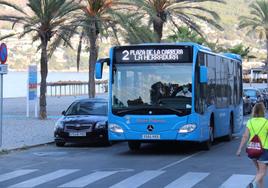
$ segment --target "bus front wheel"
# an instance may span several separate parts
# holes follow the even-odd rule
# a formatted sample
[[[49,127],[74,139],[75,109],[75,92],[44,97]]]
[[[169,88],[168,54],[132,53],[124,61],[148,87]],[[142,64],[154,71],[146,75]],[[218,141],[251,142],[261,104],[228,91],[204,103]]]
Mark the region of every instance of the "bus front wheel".
[[[131,151],[136,151],[140,149],[141,143],[137,141],[128,141],[128,146]]]
[[[206,150],[210,150],[211,147],[213,142],[214,142],[214,132],[213,127],[210,127],[209,130],[209,139],[202,144],[202,149]]]

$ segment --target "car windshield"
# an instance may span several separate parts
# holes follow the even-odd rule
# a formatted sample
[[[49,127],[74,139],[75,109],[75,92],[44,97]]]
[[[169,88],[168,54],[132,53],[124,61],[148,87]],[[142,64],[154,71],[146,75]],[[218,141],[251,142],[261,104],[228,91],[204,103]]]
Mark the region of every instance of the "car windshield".
[[[83,101],[84,102],[78,101],[80,102],[75,102],[70,106],[66,112],[67,117],[69,115],[107,115],[107,103],[105,102],[101,102]]]
[[[244,90],[244,95],[247,96],[252,97],[256,97],[256,90],[252,89],[248,89]]]

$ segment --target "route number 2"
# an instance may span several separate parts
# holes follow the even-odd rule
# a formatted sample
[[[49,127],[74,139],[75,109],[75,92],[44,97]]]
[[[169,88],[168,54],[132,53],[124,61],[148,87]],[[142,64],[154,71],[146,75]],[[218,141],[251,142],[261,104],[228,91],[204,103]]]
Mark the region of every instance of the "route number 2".
[[[129,60],[129,51],[127,50],[125,50],[122,52],[123,56],[122,60],[127,61]]]

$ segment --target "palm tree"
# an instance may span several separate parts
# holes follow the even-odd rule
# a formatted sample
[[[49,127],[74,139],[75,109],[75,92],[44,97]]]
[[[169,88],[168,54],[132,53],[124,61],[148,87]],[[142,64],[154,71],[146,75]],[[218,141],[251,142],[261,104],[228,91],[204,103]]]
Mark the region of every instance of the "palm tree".
[[[250,47],[246,47],[241,43],[239,44],[238,44],[230,48],[227,48],[226,51],[232,53],[239,54],[242,58],[243,59],[257,58],[253,55],[250,55]]]
[[[143,15],[144,17],[149,16],[149,23],[152,23],[154,32],[156,33],[158,38],[157,42],[161,42],[162,37],[163,33],[164,24],[168,22],[168,21],[172,24],[178,29],[179,27],[177,20],[178,20],[185,24],[189,27],[194,30],[202,36],[202,32],[200,26],[195,22],[198,20],[206,22],[214,26],[219,29],[223,29],[216,21],[219,20],[219,16],[213,11],[208,9],[201,6],[201,3],[204,2],[209,1],[217,3],[224,3],[224,0],[165,0],[133,0],[132,3],[134,5],[139,9],[136,11]]]
[[[175,42],[179,41],[183,42],[187,42],[189,41],[197,43],[202,45],[205,44],[206,44],[206,40],[196,32],[187,27],[181,27],[177,30],[173,30],[173,34],[168,36],[167,39],[167,41]]]
[[[19,36],[19,38],[24,37],[25,35],[30,33],[33,34],[33,41],[40,41],[40,46],[37,48],[41,50],[41,57],[40,61],[41,71],[40,69],[41,74],[40,97],[39,102],[40,108],[39,115],[40,119],[47,119],[46,104],[46,87],[47,85],[46,80],[48,72],[48,60],[57,46],[58,46],[63,42],[70,46],[71,45],[65,36],[72,30],[74,29],[73,23],[69,19],[73,17],[74,11],[82,9],[78,4],[71,0],[28,0],[27,6],[31,11],[31,13],[26,12],[21,8],[17,6],[6,1],[1,0],[0,5],[4,5],[9,7],[17,11],[20,15],[8,15],[8,12],[0,16],[0,20],[5,21],[12,22],[14,27],[18,24],[22,25],[24,31],[17,33],[13,34]]]
[[[117,23],[114,16],[115,15],[115,11],[120,9],[128,5],[128,2],[123,0],[80,0],[79,2],[84,6],[83,10],[83,14],[76,19],[81,23],[82,30],[81,28],[80,41],[78,47],[77,61],[77,65],[79,68],[80,54],[82,47],[82,42],[83,38],[86,38],[89,44],[89,77],[88,94],[90,98],[95,96],[95,80],[94,76],[95,68],[95,64],[98,57],[98,46],[97,42],[101,37],[106,36],[112,36],[117,38],[117,29],[116,27]]]
[[[249,5],[250,11],[250,15],[248,16],[242,16],[238,19],[240,20],[239,24],[239,28],[241,29],[246,28],[248,29],[248,33],[246,34],[253,34],[257,33],[260,39],[265,41],[266,45],[267,54],[266,55],[265,68],[267,72],[267,84],[268,84],[268,71],[267,71],[268,65],[268,1],[266,0],[258,0],[254,2],[253,2]]]
[[[118,12],[114,15],[116,20],[120,26],[117,31],[124,38],[125,42],[131,44],[148,43],[152,43],[157,41],[157,37],[154,32],[151,31],[149,27],[145,25],[142,21],[142,16],[138,14],[134,13],[124,13]]]

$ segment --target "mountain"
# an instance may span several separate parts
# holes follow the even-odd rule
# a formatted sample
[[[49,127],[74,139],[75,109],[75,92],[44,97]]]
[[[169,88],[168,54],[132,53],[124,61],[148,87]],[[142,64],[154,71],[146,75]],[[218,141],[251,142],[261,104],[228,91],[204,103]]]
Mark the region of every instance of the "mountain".
[[[244,15],[249,15],[248,5],[252,0],[225,0],[227,4],[221,4],[209,2],[204,3],[205,7],[218,13],[221,19],[220,23],[223,27],[225,31],[218,31],[204,23],[200,23],[207,36],[207,40],[228,47],[241,43],[246,47],[250,46],[252,55],[257,55],[258,59],[265,58],[265,46],[263,42],[257,40],[255,36],[246,36],[244,30],[238,30],[239,16]],[[6,42],[8,46],[9,52],[8,62],[11,69],[25,70],[29,64],[39,64],[40,54],[36,52],[37,46],[40,44],[31,42],[31,36],[27,35],[26,37],[19,40],[15,37],[7,39],[1,42]],[[75,48],[73,49],[61,47],[57,49],[55,53],[49,61],[49,70],[71,70],[75,71],[76,63],[76,47],[78,43],[78,36],[71,40]],[[104,40],[100,42],[100,56],[103,57],[108,56],[109,47],[112,45],[110,40]],[[0,22],[0,37],[11,32],[11,24],[4,22]],[[82,54],[81,65],[81,70],[87,70],[88,54],[85,49]],[[17,4],[18,6],[26,8],[27,0],[8,0],[8,2]],[[4,13],[7,11],[15,13],[15,12],[3,7],[0,7],[0,12]]]

